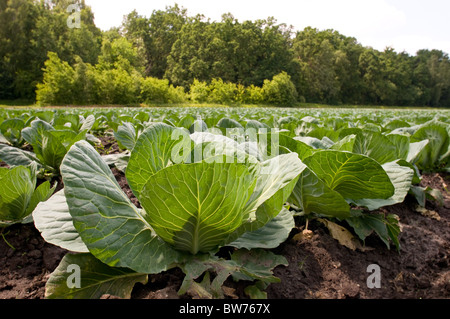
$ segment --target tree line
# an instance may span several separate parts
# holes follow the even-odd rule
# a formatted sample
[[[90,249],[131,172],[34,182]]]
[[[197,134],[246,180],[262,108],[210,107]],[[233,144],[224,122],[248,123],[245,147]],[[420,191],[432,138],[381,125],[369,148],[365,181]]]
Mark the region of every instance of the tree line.
[[[213,21],[202,15],[189,16],[187,9],[174,5],[162,10],[154,10],[149,16],[141,15],[134,11],[125,16],[121,26],[107,31],[102,31],[96,27],[91,9],[81,0],[0,0],[0,99],[35,99],[42,104],[125,104],[146,102],[163,103],[192,102],[274,104],[287,106],[302,102],[316,103],[403,106],[450,106],[450,62],[448,54],[439,50],[420,50],[414,56],[388,48],[383,51],[363,46],[354,38],[343,35],[334,30],[321,30],[311,27],[299,31],[272,18],[250,21],[239,21],[230,14],[223,14],[221,21]],[[69,28],[67,23],[71,13],[66,8],[75,3],[80,10],[80,27]]]

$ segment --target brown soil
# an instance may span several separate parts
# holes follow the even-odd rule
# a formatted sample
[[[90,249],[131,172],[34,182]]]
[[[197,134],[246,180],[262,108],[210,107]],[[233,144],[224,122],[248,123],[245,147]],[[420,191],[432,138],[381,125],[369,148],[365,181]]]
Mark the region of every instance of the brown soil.
[[[108,132],[110,133],[102,136],[98,137],[101,142],[101,146],[96,146],[97,151],[102,155],[115,154],[120,153],[120,149],[116,140],[112,132]]]
[[[438,299],[450,297],[450,269],[449,264],[450,242],[450,193],[445,189],[450,180],[450,176],[441,174],[423,176],[422,185],[439,189],[444,195],[445,203],[443,207],[428,201],[426,207],[439,215],[440,220],[426,217],[415,211],[416,205],[415,199],[408,196],[404,203],[382,209],[387,213],[393,213],[399,216],[402,229],[400,236],[401,251],[389,250],[378,237],[372,236],[366,240],[366,245],[375,249],[366,252],[354,251],[344,247],[331,237],[321,224],[314,223],[308,228],[314,232],[312,238],[296,242],[292,240],[287,242],[275,251],[285,256],[289,262],[289,266],[277,268],[275,274],[282,279],[282,283],[271,285],[268,289],[269,298],[325,298],[329,299],[356,298],[385,299],[410,298]],[[378,264],[381,269],[381,288],[369,289],[367,285],[368,276],[367,267],[372,264]]]
[[[450,182],[450,175],[442,174],[431,174],[423,177],[422,184],[439,189],[444,195],[445,203],[443,207],[429,200],[426,207],[429,211],[435,211],[438,215],[425,216],[415,211],[415,199],[408,196],[404,203],[382,209],[386,212],[399,215],[402,228],[400,236],[401,251],[388,250],[384,243],[375,236],[370,236],[366,241],[366,246],[375,248],[367,252],[353,251],[341,245],[330,236],[326,228],[318,222],[311,222],[308,228],[313,232],[311,238],[297,241],[292,238],[305,224],[298,219],[298,228],[294,229],[289,240],[273,251],[285,256],[290,265],[286,267],[282,266],[275,269],[275,275],[281,279],[281,283],[270,285],[266,291],[270,299],[339,299],[343,298],[380,299],[408,299],[412,298],[437,299],[450,299],[450,269],[449,264],[450,242],[450,194],[447,190],[447,186]],[[65,254],[64,250],[46,243],[32,224],[11,226],[2,232],[12,249],[0,235],[0,299],[26,298],[31,299],[43,298],[47,279]],[[177,293],[184,275],[178,268],[158,275],[150,275],[148,285],[137,284],[132,295],[132,299],[168,299],[179,298]],[[372,264],[378,264],[381,269],[381,288],[368,289],[366,282],[368,277],[367,267]],[[246,297],[243,292],[246,282],[235,283],[228,279],[226,286],[230,287],[228,295],[242,298]],[[113,169],[114,175],[135,204],[139,204],[126,183],[123,173]]]
[[[2,232],[8,242],[14,249],[9,246],[4,239],[0,237],[0,299],[26,299],[43,298],[45,289],[45,284],[51,272],[55,269],[66,252],[62,249],[46,243],[35,228],[33,224],[23,225],[12,225]]]

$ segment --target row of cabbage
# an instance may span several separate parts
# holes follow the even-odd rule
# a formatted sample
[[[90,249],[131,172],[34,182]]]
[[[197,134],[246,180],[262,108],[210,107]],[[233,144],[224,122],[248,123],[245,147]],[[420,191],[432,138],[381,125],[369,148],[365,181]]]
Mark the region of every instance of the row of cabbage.
[[[331,110],[297,111],[278,109],[144,109],[58,110],[11,110],[2,112],[0,159],[9,165],[0,169],[0,181],[7,186],[1,195],[0,225],[6,227],[19,222],[33,222],[46,241],[70,251],[49,279],[45,295],[50,298],[100,298],[104,293],[128,298],[136,282],[146,283],[149,276],[178,266],[186,275],[179,292],[204,297],[223,297],[222,285],[227,278],[254,281],[245,291],[250,297],[262,298],[267,285],[280,280],[271,274],[274,267],[287,264],[287,260],[271,251],[285,241],[295,226],[295,217],[345,225],[363,241],[373,232],[390,248],[392,244],[400,251],[398,236],[400,231],[398,216],[380,213],[379,208],[403,202],[408,193],[414,195],[420,205],[424,206],[428,195],[438,198],[435,191],[419,186],[422,171],[448,170],[450,130],[447,113],[427,111],[363,111]],[[120,188],[111,171],[112,165],[125,172],[129,186],[141,205],[137,208]],[[99,155],[99,136],[114,135],[123,152],[111,155]],[[81,282],[68,285],[71,264],[79,266]],[[56,185],[49,184],[59,178],[64,185],[63,190],[53,194]],[[218,253],[224,247],[234,247],[226,258]],[[46,180],[36,188],[37,180]]]

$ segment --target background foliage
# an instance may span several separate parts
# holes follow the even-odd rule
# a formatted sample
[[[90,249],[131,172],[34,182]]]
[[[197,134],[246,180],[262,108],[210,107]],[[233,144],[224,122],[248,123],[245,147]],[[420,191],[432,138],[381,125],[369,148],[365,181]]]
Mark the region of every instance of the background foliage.
[[[447,53],[437,50],[420,50],[414,56],[388,48],[382,51],[362,46],[355,38],[343,35],[334,30],[319,30],[313,27],[297,30],[270,17],[254,21],[239,21],[230,14],[224,14],[221,21],[212,21],[202,15],[189,16],[187,10],[176,5],[152,12],[148,17],[133,11],[126,16],[120,28],[102,31],[95,26],[93,13],[83,0],[0,0],[0,99],[35,99],[42,104],[92,104],[173,103],[186,101],[224,103],[259,103],[289,106],[299,102],[338,104],[433,106],[450,106],[450,61]],[[81,28],[67,28],[67,5],[77,3],[81,9]]]

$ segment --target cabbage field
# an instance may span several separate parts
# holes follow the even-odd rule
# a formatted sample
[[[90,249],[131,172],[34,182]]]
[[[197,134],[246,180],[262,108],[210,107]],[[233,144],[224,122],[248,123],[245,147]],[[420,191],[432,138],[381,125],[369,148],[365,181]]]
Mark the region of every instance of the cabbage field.
[[[0,109],[0,298],[98,299],[103,298],[162,299],[185,298],[250,298],[293,299],[316,298],[450,298],[449,246],[450,196],[447,187],[450,169],[450,110],[441,109],[299,109],[277,108],[199,108],[76,108]]]

